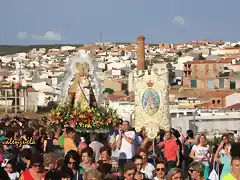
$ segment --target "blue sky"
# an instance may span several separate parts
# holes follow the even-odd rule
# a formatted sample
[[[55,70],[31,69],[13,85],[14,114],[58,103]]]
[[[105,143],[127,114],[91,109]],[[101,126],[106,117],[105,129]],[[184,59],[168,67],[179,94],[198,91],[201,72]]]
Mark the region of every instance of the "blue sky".
[[[148,43],[154,43],[169,42],[174,43],[186,41],[207,39],[214,40],[240,40],[240,15],[239,10],[240,4],[240,0],[143,0],[49,0],[0,0],[0,44],[18,44],[22,45],[31,44],[84,43],[96,42],[100,40],[100,32],[102,32],[102,37],[103,41],[122,42],[135,42],[137,36],[141,34],[145,36]]]

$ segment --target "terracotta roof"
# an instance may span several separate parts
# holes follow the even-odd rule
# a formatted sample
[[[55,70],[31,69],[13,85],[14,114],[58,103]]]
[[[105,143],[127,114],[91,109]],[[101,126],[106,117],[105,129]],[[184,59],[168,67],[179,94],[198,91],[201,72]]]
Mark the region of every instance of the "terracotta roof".
[[[240,49],[237,47],[227,46],[223,48],[227,50],[230,49]]]
[[[198,60],[188,61],[182,64],[199,64],[214,63],[231,63],[233,59],[236,59],[234,58],[220,58],[222,59],[214,60]]]
[[[240,108],[240,103],[237,103],[232,105],[225,108],[230,109],[239,110]]]
[[[203,98],[218,97],[222,97],[217,95],[219,94],[231,94],[235,92],[240,92],[238,91],[234,91],[230,90],[226,91],[222,90],[206,89],[193,89],[185,88],[177,89],[171,88],[170,93],[171,94],[175,96],[175,98],[188,97],[196,97]]]
[[[28,89],[27,87],[27,92],[38,92],[38,91],[31,87],[29,87]]]
[[[234,94],[231,92],[227,92],[225,93],[221,93],[215,94],[211,97],[227,97],[229,95]]]
[[[122,70],[120,68],[116,68],[112,67],[112,70]]]

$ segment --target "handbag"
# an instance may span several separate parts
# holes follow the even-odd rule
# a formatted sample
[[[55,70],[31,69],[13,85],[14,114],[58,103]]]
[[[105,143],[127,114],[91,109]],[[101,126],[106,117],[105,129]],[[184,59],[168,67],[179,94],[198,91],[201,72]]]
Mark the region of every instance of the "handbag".
[[[213,168],[208,178],[210,180],[219,180],[220,178],[219,177],[219,173],[217,173],[217,171],[215,169],[215,162],[214,160],[213,167]]]

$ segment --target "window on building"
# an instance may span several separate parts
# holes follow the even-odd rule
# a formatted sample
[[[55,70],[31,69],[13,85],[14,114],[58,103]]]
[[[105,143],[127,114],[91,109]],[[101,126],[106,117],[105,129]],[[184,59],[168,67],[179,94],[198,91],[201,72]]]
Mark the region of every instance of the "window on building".
[[[224,79],[219,79],[219,88],[224,88]]]
[[[219,100],[217,100],[217,104],[220,104],[221,101]]]
[[[184,71],[185,77],[187,77],[187,71]]]
[[[212,100],[212,104],[215,104],[215,100]]]
[[[235,81],[230,81],[230,89],[236,89],[236,85]]]
[[[208,80],[208,88],[210,89],[214,89],[214,80]]]
[[[191,80],[190,84],[191,82],[190,87],[193,88],[197,88],[197,81],[195,80]]]

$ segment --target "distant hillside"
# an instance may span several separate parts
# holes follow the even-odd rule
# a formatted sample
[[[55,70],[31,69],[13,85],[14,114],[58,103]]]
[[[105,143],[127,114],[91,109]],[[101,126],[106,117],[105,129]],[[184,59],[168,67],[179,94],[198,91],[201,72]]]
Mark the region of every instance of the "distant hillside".
[[[31,45],[27,46],[15,45],[0,45],[0,56],[7,55],[9,55],[22,52],[30,52],[28,51],[34,48],[46,48],[47,50],[53,48],[59,48],[63,46],[70,46],[79,47],[84,45],[82,44],[55,44],[51,45]],[[118,45],[121,44],[131,44],[129,43],[120,42],[116,42],[114,43]],[[158,46],[158,44],[150,44],[150,47],[154,46]]]
[[[59,48],[63,46],[72,46],[79,47],[84,45],[82,44],[55,44],[53,45],[31,45],[27,46],[13,45],[0,45],[0,56],[13,54],[23,52],[30,52],[28,51],[34,48],[46,48],[47,50],[53,48]]]

